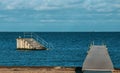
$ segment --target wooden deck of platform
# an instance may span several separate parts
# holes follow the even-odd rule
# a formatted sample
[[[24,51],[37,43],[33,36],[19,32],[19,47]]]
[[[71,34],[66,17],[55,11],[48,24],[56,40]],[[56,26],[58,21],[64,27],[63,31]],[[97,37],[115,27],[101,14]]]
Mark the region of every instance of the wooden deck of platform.
[[[104,46],[93,45],[92,47],[91,45],[89,52],[88,50],[88,54],[83,64],[83,66],[82,70],[86,70],[99,71],[110,71],[114,70],[113,65],[107,50],[106,46],[102,45]]]

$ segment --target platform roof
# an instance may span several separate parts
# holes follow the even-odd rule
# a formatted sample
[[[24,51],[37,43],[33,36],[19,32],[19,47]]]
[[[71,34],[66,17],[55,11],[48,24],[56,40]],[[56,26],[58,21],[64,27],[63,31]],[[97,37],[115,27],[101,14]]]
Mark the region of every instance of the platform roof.
[[[88,50],[88,54],[83,64],[83,66],[82,70],[89,70],[102,71],[109,71],[113,70],[113,65],[108,52],[106,46],[102,46],[95,45],[91,46],[89,52]]]

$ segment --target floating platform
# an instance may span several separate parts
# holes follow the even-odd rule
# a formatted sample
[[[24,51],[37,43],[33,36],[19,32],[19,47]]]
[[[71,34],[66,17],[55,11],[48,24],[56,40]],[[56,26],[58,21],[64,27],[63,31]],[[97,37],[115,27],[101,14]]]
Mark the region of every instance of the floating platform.
[[[46,48],[41,44],[34,39],[32,38],[17,38],[17,49],[22,50],[46,50],[48,48]]]
[[[25,34],[24,32],[24,37],[18,36],[20,37],[16,39],[17,41],[17,49],[22,50],[44,50],[51,49],[54,47],[52,46],[54,45],[50,44],[43,39],[39,36],[37,34],[33,33],[26,32]]]
[[[105,45],[100,46],[98,45],[94,45],[90,46],[90,51],[89,49],[88,54],[83,64],[82,71],[83,69],[83,73],[112,73],[112,70],[114,70],[112,62],[108,53],[107,49]]]

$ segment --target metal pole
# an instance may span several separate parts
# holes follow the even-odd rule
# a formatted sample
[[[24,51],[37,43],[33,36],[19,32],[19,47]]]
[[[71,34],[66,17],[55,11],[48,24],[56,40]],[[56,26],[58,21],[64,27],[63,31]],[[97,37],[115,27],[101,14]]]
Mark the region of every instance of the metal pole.
[[[31,33],[31,39],[32,37],[32,31]]]
[[[38,34],[37,36],[37,43],[38,41]]]
[[[93,46],[94,44],[94,40],[92,44]]]
[[[25,37],[25,32],[23,33],[24,35],[24,39]]]

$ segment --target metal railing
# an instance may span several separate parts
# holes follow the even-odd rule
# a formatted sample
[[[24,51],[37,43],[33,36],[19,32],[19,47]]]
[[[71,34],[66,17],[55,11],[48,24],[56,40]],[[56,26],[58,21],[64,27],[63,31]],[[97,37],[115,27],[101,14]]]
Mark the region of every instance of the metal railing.
[[[28,32],[24,32],[24,38],[32,38],[36,40],[36,41],[45,47],[49,49],[54,48],[52,44],[49,43],[42,38],[38,35],[34,33]]]

